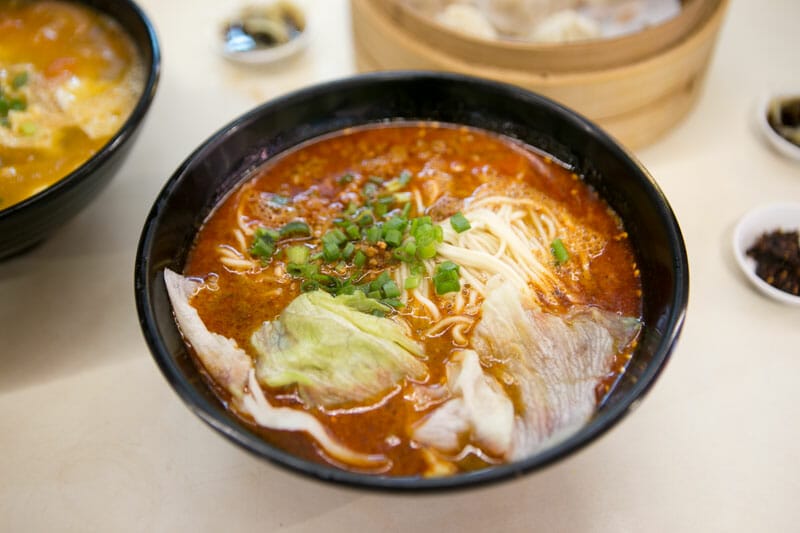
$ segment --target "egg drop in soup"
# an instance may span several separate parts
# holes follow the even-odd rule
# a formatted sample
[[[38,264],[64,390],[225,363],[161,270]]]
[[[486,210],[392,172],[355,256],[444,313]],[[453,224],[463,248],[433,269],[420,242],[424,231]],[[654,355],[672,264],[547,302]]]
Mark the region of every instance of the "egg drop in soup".
[[[144,86],[144,69],[143,62],[132,40],[117,23],[107,16],[79,4],[62,1],[0,0],[0,210],[10,207],[41,191],[71,173],[100,150],[122,126],[134,108]]]
[[[305,459],[356,472],[396,476],[444,476],[481,469],[526,458],[571,435],[587,423],[632,356],[641,328],[641,286],[633,249],[619,217],[581,177],[547,155],[508,137],[473,128],[428,122],[397,122],[347,129],[315,139],[274,157],[251,174],[214,209],[197,234],[182,274],[165,269],[164,277],[177,322],[209,384],[224,404],[269,443]]]

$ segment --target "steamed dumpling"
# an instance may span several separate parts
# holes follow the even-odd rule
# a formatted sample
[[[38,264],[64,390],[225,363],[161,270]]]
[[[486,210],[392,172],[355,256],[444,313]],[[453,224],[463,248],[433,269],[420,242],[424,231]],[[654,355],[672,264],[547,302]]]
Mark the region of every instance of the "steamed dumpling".
[[[493,26],[501,33],[508,36],[524,38],[528,37],[537,21],[541,20],[553,12],[570,7],[574,4],[576,0],[476,0],[476,4],[485,15]]]
[[[443,11],[436,16],[437,21],[446,26],[463,33],[487,39],[493,39],[497,37],[497,32],[484,15],[479,9],[472,5],[462,4],[450,4]]]
[[[531,34],[531,40],[535,42],[561,43],[592,39],[601,37],[601,28],[595,20],[572,9],[566,9],[553,14],[538,23]]]

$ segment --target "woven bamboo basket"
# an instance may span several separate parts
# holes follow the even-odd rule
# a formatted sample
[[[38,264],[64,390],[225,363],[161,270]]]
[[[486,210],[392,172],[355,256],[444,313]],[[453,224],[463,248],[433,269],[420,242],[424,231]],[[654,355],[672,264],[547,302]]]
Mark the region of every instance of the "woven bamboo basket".
[[[637,148],[652,143],[680,122],[692,108],[700,93],[727,5],[727,0],[685,0],[680,14],[665,23],[622,37],[565,44],[537,44],[503,40],[488,40],[459,33],[418,14],[397,0],[350,0],[357,67],[362,71],[406,69],[443,70],[494,79],[518,85],[552,98],[593,120],[630,148]]]

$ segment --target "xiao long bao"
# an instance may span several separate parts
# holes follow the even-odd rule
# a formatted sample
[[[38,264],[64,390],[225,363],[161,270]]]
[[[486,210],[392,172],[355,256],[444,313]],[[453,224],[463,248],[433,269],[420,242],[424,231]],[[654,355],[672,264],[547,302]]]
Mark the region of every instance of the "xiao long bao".
[[[175,318],[208,384],[226,406],[267,441],[302,458],[353,472],[390,476],[448,476],[517,461],[569,437],[586,424],[629,362],[643,328],[641,280],[631,243],[619,217],[581,177],[548,155],[513,139],[479,129],[434,122],[393,122],[341,130],[309,141],[269,160],[222,200],[200,228],[182,272],[162,271]]]

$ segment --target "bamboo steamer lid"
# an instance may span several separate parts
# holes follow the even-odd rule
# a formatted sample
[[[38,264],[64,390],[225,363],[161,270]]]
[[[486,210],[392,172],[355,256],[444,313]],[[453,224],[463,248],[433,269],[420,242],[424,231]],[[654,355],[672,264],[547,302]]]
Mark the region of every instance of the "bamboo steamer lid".
[[[700,93],[728,0],[686,0],[679,15],[667,22],[627,36],[559,45],[482,39],[459,33],[418,14],[397,0],[351,0],[351,6],[356,62],[360,71],[404,69],[443,70],[494,79],[518,85],[552,98],[590,118],[630,148],[638,148],[653,142],[680,122],[691,109]]]

